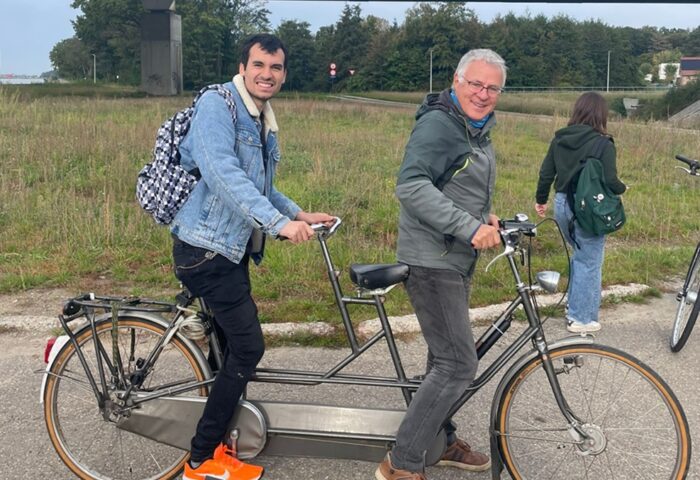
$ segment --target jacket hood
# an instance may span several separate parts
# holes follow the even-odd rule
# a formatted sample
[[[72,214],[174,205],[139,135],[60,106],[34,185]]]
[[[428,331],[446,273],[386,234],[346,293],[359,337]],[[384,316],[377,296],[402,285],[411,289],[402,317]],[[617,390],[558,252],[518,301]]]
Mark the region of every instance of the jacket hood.
[[[591,126],[585,125],[572,125],[558,130],[555,135],[558,141],[559,146],[572,150],[578,149],[584,145],[593,138],[597,137],[601,134],[595,130]]]
[[[428,112],[434,110],[440,110],[453,116],[459,121],[464,124],[466,121],[465,117],[453,103],[448,90],[443,90],[442,92],[436,93],[431,93],[426,96],[423,102],[420,106],[416,114],[416,120],[417,120]]]

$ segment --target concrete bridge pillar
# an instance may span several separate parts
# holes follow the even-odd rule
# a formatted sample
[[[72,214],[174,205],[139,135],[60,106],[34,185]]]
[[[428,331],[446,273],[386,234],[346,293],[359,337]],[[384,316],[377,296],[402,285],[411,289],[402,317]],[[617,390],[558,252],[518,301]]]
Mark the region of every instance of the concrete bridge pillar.
[[[150,11],[142,16],[141,31],[141,89],[152,95],[177,95],[183,91],[181,17],[175,13],[175,0],[142,0],[144,8]]]

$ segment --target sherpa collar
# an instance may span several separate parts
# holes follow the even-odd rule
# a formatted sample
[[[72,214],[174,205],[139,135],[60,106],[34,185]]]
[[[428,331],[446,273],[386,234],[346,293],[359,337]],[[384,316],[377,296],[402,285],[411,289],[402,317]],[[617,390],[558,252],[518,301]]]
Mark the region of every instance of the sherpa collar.
[[[260,112],[246,88],[245,86],[244,79],[239,73],[233,77],[233,83],[241,97],[250,115],[255,118],[260,118]],[[274,113],[269,101],[266,101],[263,106],[263,111],[265,123],[266,136],[269,131],[276,132],[279,130]]]

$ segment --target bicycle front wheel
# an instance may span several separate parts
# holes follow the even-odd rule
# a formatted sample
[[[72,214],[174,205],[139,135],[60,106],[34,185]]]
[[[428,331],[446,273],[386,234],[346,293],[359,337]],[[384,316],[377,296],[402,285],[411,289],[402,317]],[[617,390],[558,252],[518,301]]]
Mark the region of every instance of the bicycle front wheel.
[[[677,299],[679,303],[677,309],[670,341],[670,347],[673,352],[678,352],[683,348],[687,341],[697,319],[700,306],[697,302],[698,295],[700,291],[700,274],[697,273],[700,269],[700,257],[696,251],[688,271],[685,284],[688,287],[678,293]]]
[[[640,480],[683,479],[688,471],[691,451],[689,428],[681,406],[671,390],[655,372],[629,355],[616,349],[595,345],[573,345],[552,349],[550,355],[563,395],[571,410],[583,423],[583,429],[590,438],[583,439],[571,428],[558,407],[539,356],[528,362],[512,377],[500,399],[497,415],[498,442],[504,464],[514,479],[581,479]]]
[[[44,415],[51,442],[62,460],[80,479],[173,479],[184,466],[189,453],[118,428],[115,419],[105,414],[105,408],[99,407],[75,348],[70,342],[58,355],[48,377],[44,395]],[[204,380],[206,375],[190,348],[175,336],[166,346],[142,385],[142,390],[154,391],[190,381]],[[123,370],[127,379],[135,370],[139,359],[146,359],[164,332],[164,328],[156,322],[123,316],[118,319],[117,338]],[[77,338],[93,376],[100,385],[95,351],[96,343],[89,328],[85,329]],[[112,322],[110,319],[96,323],[97,335],[111,361],[112,355]],[[111,397],[116,394],[115,380],[103,365]],[[182,395],[207,396],[207,388],[200,388]]]

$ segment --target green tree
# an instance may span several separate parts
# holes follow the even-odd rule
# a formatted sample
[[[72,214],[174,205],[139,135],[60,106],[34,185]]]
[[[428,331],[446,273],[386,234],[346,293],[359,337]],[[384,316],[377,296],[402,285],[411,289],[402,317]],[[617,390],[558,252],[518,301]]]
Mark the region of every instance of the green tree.
[[[223,81],[238,71],[239,49],[242,41],[247,35],[269,30],[268,11],[261,0],[189,0],[177,3],[177,12],[182,18],[183,64],[184,83],[187,88],[197,87],[215,81]],[[72,7],[81,11],[74,23],[75,32],[90,53],[96,55],[98,77],[113,81],[117,76],[128,83],[136,84],[140,83],[140,64],[141,20],[146,11],[143,7],[142,0],[73,0]]]
[[[251,34],[269,31],[268,11],[260,0],[191,0],[177,4],[177,12],[182,16],[183,72],[185,88],[199,88],[209,83],[225,81],[237,73],[240,60],[239,52],[242,42]]]
[[[644,62],[640,64],[639,71],[642,76],[644,76],[651,75],[653,71],[653,66],[648,62]]]
[[[431,48],[433,60],[433,77],[434,91],[444,88],[452,83],[454,71],[462,55],[472,48],[482,47],[481,39],[483,27],[473,12],[460,3],[421,3],[407,11],[405,21],[394,52],[388,56],[387,72],[390,77],[386,82],[394,89],[415,89],[428,90],[430,76],[429,65]]]
[[[349,70],[361,71],[364,66],[371,35],[368,23],[361,17],[361,9],[359,5],[346,4],[339,20],[335,25],[331,50],[331,61],[337,65],[337,81],[341,89],[350,77]]]
[[[545,60],[548,79],[551,86],[581,86],[585,83],[582,68],[584,57],[584,41],[581,30],[571,18],[563,14],[554,18],[549,22],[542,49],[542,53]],[[590,68],[589,63],[586,67]]]
[[[330,63],[336,63],[332,52],[335,33],[335,25],[320,27],[314,39],[315,47],[314,64],[322,66],[315,72],[313,88],[317,91],[329,91],[332,87],[335,81],[329,78],[329,67]]]
[[[367,21],[370,26],[371,36],[364,64],[348,82],[348,88],[355,90],[384,90],[389,83],[388,78],[387,66],[390,56],[397,46],[399,39],[400,27],[396,24],[391,25],[385,20],[374,17],[368,17]]]
[[[676,64],[670,63],[665,65],[664,71],[666,80],[666,83],[674,83],[675,77],[678,72],[678,68]]]
[[[542,53],[548,28],[548,21],[545,16],[539,15],[533,18],[529,17],[518,17],[510,13],[505,16],[497,16],[492,23],[485,28],[485,46],[492,49],[504,58],[508,66],[507,85],[512,86],[544,86],[549,85],[549,78],[546,60]]]
[[[686,43],[678,47],[683,54],[683,56],[700,56],[700,25],[688,34]]]
[[[92,69],[92,58],[83,44],[78,38],[73,37],[59,42],[52,48],[49,57],[52,65],[60,78],[77,80],[87,78]]]
[[[289,52],[288,65],[288,69],[285,88],[289,90],[308,91],[313,88],[313,79],[315,70],[319,70],[323,67],[319,65],[314,65],[315,56],[314,41],[310,31],[310,26],[309,22],[283,21],[275,32],[285,44]]]
[[[140,83],[140,21],[144,11],[141,0],[74,0],[71,7],[82,10],[73,23],[76,35],[82,42],[89,53],[96,55],[98,78],[110,81],[116,80],[117,76],[126,83],[136,84]]]

